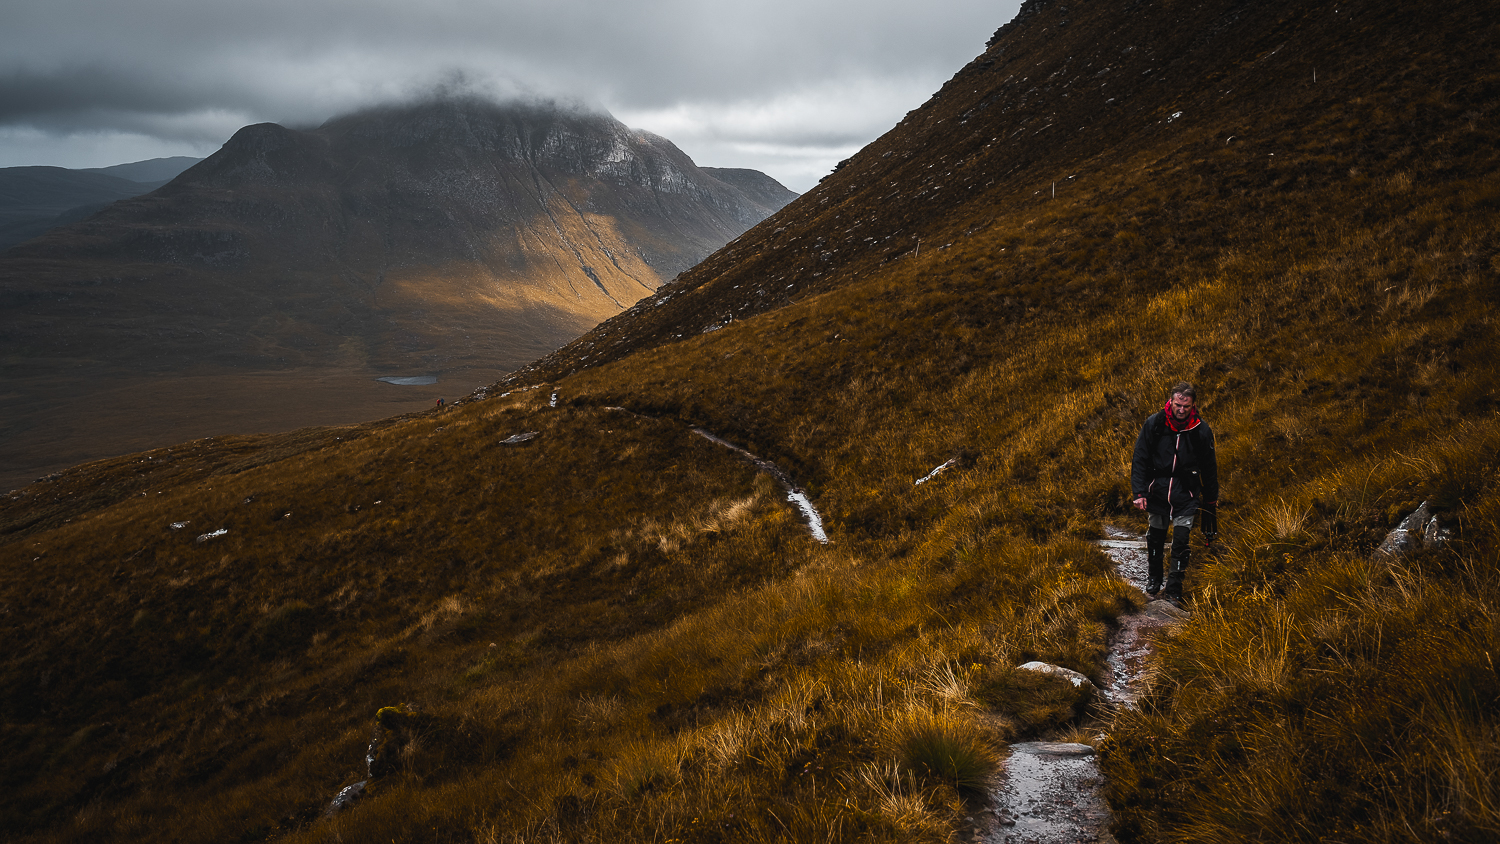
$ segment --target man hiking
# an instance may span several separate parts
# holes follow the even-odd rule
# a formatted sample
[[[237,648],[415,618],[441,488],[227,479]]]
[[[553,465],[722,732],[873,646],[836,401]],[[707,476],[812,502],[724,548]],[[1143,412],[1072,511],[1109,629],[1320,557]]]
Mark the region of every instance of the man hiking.
[[[1135,506],[1149,513],[1149,528],[1147,536],[1148,572],[1147,593],[1154,597],[1163,589],[1163,560],[1169,526],[1172,533],[1171,570],[1167,577],[1163,597],[1176,604],[1182,600],[1182,583],[1189,561],[1189,535],[1197,515],[1202,514],[1201,525],[1206,543],[1212,543],[1217,531],[1216,509],[1219,491],[1213,433],[1199,415],[1195,405],[1196,391],[1190,383],[1180,382],[1171,389],[1166,407],[1147,418],[1135,446],[1131,474],[1131,485]]]

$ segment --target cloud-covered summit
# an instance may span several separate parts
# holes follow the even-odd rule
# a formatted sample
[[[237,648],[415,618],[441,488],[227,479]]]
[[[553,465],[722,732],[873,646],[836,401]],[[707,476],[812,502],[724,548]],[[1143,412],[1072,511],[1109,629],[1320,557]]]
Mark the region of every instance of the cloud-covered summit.
[[[627,123],[670,137],[703,164],[760,168],[801,189],[927,97],[956,68],[981,51],[988,34],[1015,14],[1018,3],[945,0],[918,6],[882,0],[853,5],[835,0],[772,0],[751,4],[721,0],[663,0],[626,4],[587,0],[438,0],[418,5],[381,0],[253,0],[234,4],[205,4],[183,0],[145,0],[129,4],[99,4],[90,0],[17,0],[9,5],[0,43],[0,165],[41,164],[82,167],[171,154],[207,155],[241,126],[264,121],[312,127],[334,115],[455,85],[496,99],[525,96],[597,102]]]

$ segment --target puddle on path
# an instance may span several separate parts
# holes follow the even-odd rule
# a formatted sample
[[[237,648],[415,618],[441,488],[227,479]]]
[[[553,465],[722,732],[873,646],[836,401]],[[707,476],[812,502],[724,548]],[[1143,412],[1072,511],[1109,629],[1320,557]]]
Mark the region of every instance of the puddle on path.
[[[1094,751],[1088,744],[1028,742],[1012,745],[1006,763],[1006,779],[995,795],[997,806],[997,825],[982,835],[980,840],[992,844],[1055,844],[1079,842],[1103,842],[1111,844],[1114,840],[1107,829],[1111,815],[1101,793],[1104,782],[1095,762]]]
[[[1004,765],[1003,785],[993,793],[996,822],[983,825],[978,839],[986,844],[1073,844],[1077,842],[1115,842],[1108,830],[1110,814],[1102,793],[1104,782],[1090,745],[1037,742],[1013,744]],[[1156,630],[1186,618],[1187,613],[1164,601],[1152,601],[1139,613],[1122,617],[1109,646],[1101,693],[1111,706],[1134,707],[1148,682],[1150,639]],[[1113,559],[1120,575],[1138,588],[1144,589],[1147,573],[1145,542],[1139,534],[1109,527],[1106,539],[1099,543]]]

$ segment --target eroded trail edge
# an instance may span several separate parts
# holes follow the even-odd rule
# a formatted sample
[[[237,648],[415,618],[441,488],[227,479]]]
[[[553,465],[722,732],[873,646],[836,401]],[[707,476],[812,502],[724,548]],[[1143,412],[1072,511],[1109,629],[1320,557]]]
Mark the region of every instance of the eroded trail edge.
[[[773,478],[782,486],[786,493],[786,500],[797,507],[813,538],[823,544],[828,544],[829,540],[820,514],[805,490],[798,486],[787,473],[774,463],[751,452],[702,428],[689,427],[692,432],[718,445],[730,450]],[[507,446],[526,442],[538,436],[538,432],[528,431],[513,436],[500,442]],[[635,417],[658,421],[658,417],[641,414],[623,407],[607,406],[604,410],[628,414]],[[556,408],[559,402],[560,392],[553,390],[548,403],[548,408]],[[505,398],[513,393],[543,388],[541,384],[503,393],[497,398]],[[476,399],[486,398],[482,389],[474,394]]]
[[[1119,617],[1120,626],[1112,635],[1105,665],[1104,687],[1101,692],[1109,703],[1115,706],[1134,707],[1150,680],[1150,666],[1151,638],[1157,631],[1188,618],[1188,613],[1165,600],[1152,600],[1139,612]],[[1147,578],[1146,543],[1136,534],[1115,528],[1106,528],[1107,538],[1099,543],[1113,561],[1120,576],[1139,589],[1144,590]]]

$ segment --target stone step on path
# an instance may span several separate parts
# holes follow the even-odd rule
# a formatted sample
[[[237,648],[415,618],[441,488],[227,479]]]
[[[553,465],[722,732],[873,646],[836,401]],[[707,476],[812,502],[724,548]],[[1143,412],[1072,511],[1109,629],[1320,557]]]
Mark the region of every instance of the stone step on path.
[[[1005,763],[1005,778],[995,794],[997,824],[981,840],[995,844],[1056,844],[1082,842],[1113,844],[1114,839],[1108,830],[1111,815],[1102,794],[1104,780],[1097,767],[1092,746],[1076,743],[1026,742],[1012,745]]]
[[[1106,549],[1113,550],[1145,550],[1147,546],[1145,540],[1098,540],[1097,544]]]
[[[1079,842],[1116,843],[1109,831],[1111,816],[1102,792],[1106,781],[1098,769],[1093,748],[1086,744],[1043,742],[1014,743],[1004,764],[1001,785],[992,793],[994,822],[980,826],[978,839],[985,844],[1075,844]],[[1181,622],[1189,614],[1169,602],[1158,600],[1149,602],[1141,612],[1121,617],[1119,630],[1112,636],[1106,661],[1104,688],[1099,690],[1109,705],[1133,708],[1149,682],[1150,638],[1163,628]],[[1136,534],[1110,527],[1107,538],[1099,542],[1115,562],[1117,572],[1138,588],[1144,589],[1147,574],[1145,542]]]

